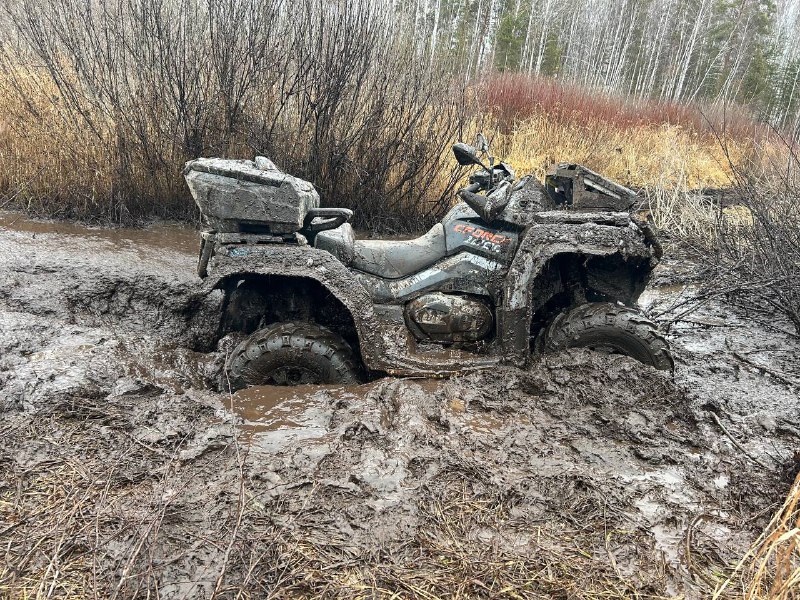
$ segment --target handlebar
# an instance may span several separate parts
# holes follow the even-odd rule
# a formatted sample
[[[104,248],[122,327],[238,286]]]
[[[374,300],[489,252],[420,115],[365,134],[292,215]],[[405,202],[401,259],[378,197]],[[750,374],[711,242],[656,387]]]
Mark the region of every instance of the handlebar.
[[[502,198],[492,198],[480,195],[471,190],[478,184],[473,184],[465,188],[458,192],[458,196],[484,220],[488,225],[501,213],[508,203],[508,198],[504,193]]]
[[[459,191],[458,196],[467,203],[467,205],[481,216],[482,216],[487,204],[487,198],[478,194],[471,190],[477,184],[473,184]]]
[[[515,176],[510,166],[502,162],[497,165],[492,166],[490,171],[486,169],[474,174],[470,177],[471,184],[457,192],[458,196],[484,220],[487,224],[494,220],[501,213],[508,203],[508,198],[506,194],[491,196],[504,182],[513,180]],[[487,196],[479,195],[478,192],[486,190]]]

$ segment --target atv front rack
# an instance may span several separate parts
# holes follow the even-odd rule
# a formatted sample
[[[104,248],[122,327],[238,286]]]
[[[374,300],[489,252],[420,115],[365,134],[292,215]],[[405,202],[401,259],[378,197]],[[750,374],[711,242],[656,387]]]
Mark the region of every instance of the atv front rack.
[[[556,205],[567,207],[571,209],[621,211],[629,211],[636,202],[637,196],[635,192],[604,177],[582,165],[567,163],[561,163],[554,166],[546,175],[545,186],[548,193]]]

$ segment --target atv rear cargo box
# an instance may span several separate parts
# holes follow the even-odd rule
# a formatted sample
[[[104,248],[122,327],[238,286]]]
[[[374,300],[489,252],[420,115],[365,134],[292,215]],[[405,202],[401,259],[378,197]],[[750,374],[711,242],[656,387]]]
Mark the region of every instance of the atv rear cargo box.
[[[187,162],[184,174],[192,195],[208,225],[220,233],[266,233],[279,236],[289,236],[301,229],[310,209],[319,207],[319,195],[311,183],[281,172],[269,160],[258,156],[255,161],[201,158]]]
[[[600,175],[581,165],[565,163],[561,163],[552,168],[546,175],[545,185],[548,193],[556,204],[575,209],[614,211],[629,211],[636,201],[636,193]]]

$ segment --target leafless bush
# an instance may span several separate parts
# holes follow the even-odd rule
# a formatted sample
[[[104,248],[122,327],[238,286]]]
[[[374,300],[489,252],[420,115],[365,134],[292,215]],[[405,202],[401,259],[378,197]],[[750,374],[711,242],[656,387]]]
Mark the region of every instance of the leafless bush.
[[[762,309],[771,314],[778,314],[788,319],[800,336],[800,203],[800,174],[798,170],[798,159],[792,147],[787,145],[788,152],[785,164],[773,162],[766,167],[751,164],[735,168],[741,204],[727,209],[730,217],[724,222],[719,234],[721,265],[727,275],[725,285],[734,290],[738,288],[743,291],[731,293],[744,299],[751,308]],[[731,285],[732,281],[740,285]]]
[[[384,5],[363,0],[344,0],[336,5],[318,0],[304,0],[291,9],[301,17],[293,27],[294,53],[287,54],[288,63],[270,98],[249,128],[249,143],[254,150],[276,158],[288,170],[314,182],[327,202],[359,210],[362,224],[382,228],[402,228],[403,220],[437,213],[454,182],[450,172],[451,158],[443,155],[464,122],[464,95],[450,82],[446,70],[431,69],[415,60],[413,46],[404,41],[402,26]]]
[[[313,181],[328,204],[357,208],[362,224],[407,227],[410,218],[436,214],[453,182],[442,155],[465,118],[463,96],[443,73],[419,64],[401,23],[385,5],[364,0],[302,0],[291,5],[280,0],[99,0],[91,2],[80,0],[20,0],[4,8],[12,29],[0,52],[3,100],[14,117],[6,143],[14,146],[16,158],[38,164],[4,183],[6,188],[22,183],[23,175],[43,181],[25,193],[33,208],[46,212],[125,221],[132,215],[178,216],[192,214],[192,204],[179,173],[185,160],[203,155],[248,157],[263,152],[285,169]],[[57,162],[38,156],[58,139]],[[49,134],[32,139],[31,128],[49,128]]]

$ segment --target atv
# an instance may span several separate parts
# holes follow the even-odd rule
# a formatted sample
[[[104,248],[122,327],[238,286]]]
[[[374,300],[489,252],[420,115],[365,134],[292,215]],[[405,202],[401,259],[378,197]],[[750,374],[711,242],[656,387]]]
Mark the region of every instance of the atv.
[[[357,240],[349,223],[353,211],[341,208],[320,208],[319,196],[312,184],[284,173],[263,156],[253,160],[198,159],[188,162],[183,175],[209,229],[202,232],[198,273],[204,280],[204,293],[216,294],[219,318],[216,339],[239,336],[225,363],[231,387],[359,382],[373,374],[408,376],[442,376],[504,364],[523,366],[535,355],[578,346],[627,355],[657,369],[672,371],[673,362],[667,341],[635,305],[662,253],[649,222],[634,215],[635,193],[577,164],[559,164],[548,173],[544,185],[531,175],[517,179],[512,167],[489,156],[485,139],[480,135],[478,148],[459,143],[452,148],[460,165],[478,167],[446,216],[422,236],[408,240]]]

